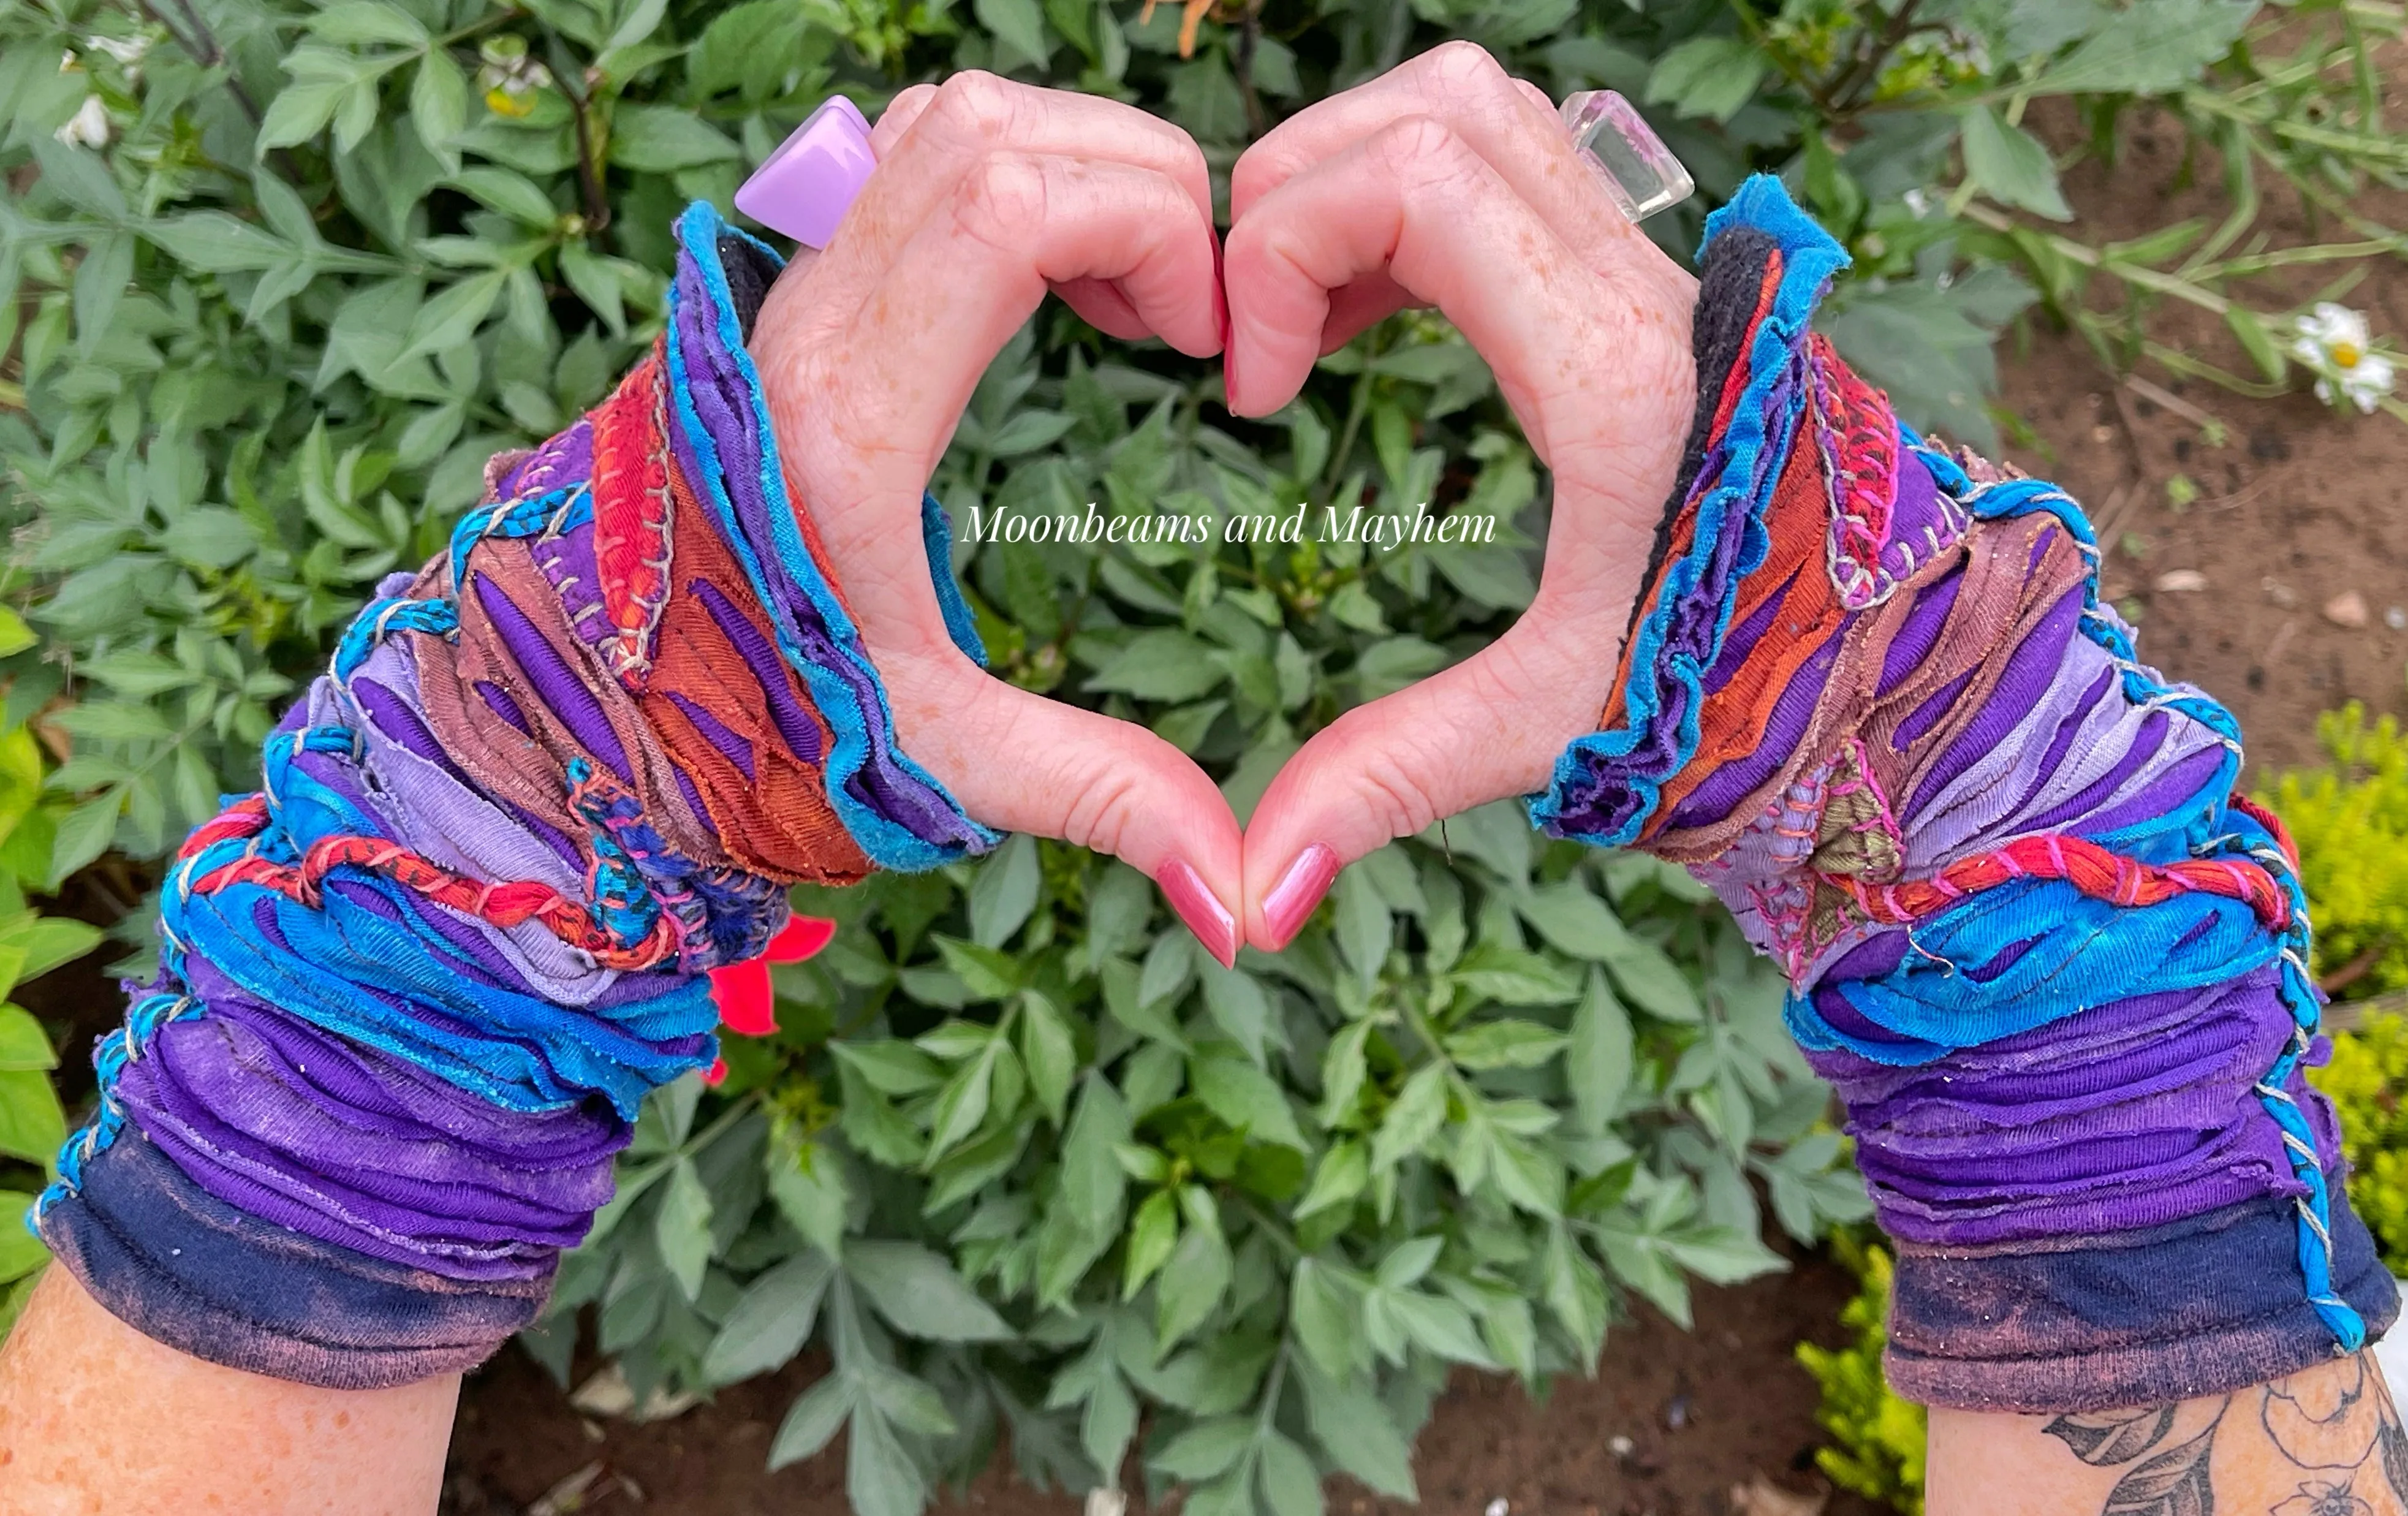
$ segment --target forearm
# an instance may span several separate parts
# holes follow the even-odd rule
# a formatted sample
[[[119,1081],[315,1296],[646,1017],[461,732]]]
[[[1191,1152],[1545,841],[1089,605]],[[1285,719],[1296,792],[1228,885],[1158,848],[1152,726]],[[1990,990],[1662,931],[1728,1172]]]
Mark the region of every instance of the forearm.
[[[1698,320],[1699,421],[1599,732],[1573,743],[1533,812],[1556,834],[1646,850],[1690,865],[1792,980],[1788,1023],[1842,1098],[1881,1223],[1898,1244],[1887,1372],[1902,1394],[1958,1411],[2086,1416],[2118,1407],[2191,1402],[2176,1419],[2197,1435],[2221,1401],[2279,1380],[2306,1398],[2356,1370],[2352,1354],[2397,1311],[2392,1287],[2344,1198],[2332,1112],[2303,1077],[2320,1054],[2305,903],[2280,824],[2233,794],[2241,765],[2238,725],[2204,693],[2167,681],[2136,660],[2127,628],[2099,603],[2088,525],[2060,491],[1916,438],[1807,326],[1821,286],[1844,256],[1764,180],[1717,219]],[[1950,1413],[1930,1470],[1935,1509],[1995,1509],[2000,1492],[1955,1464],[1965,1445],[2016,1449],[2033,1510],[2072,1510],[2092,1469],[2017,1420]],[[2274,1489],[2228,1432],[2214,1478]]]
[[[2398,1516],[2408,1509],[2408,1433],[2372,1354],[2361,1352],[2295,1375],[2215,1396],[2105,1412],[2008,1416],[1935,1409],[1929,1413],[1928,1516],[2120,1516],[2124,1513],[2270,1512],[2273,1516]]]
[[[15,1516],[110,1516],[222,1509],[251,1516],[423,1516],[436,1509],[458,1389],[458,1375],[440,1375],[388,1389],[332,1391],[219,1366],[165,1346],[132,1329],[99,1307],[71,1273],[49,1269],[0,1352],[0,1507]]]

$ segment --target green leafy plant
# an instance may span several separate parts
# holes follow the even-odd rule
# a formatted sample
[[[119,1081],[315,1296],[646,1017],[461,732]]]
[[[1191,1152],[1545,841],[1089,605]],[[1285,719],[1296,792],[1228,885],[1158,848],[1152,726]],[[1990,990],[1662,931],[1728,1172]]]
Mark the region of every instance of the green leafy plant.
[[[24,693],[12,689],[0,698],[0,1337],[11,1326],[48,1256],[44,1244],[21,1223],[39,1185],[50,1177],[68,1126],[49,1072],[58,1065],[50,1036],[37,1018],[7,998],[17,987],[86,953],[101,941],[101,932],[82,922],[41,914],[27,902],[27,890],[42,888],[51,874],[51,854],[64,803],[45,793],[45,756],[29,721],[39,701],[28,706]],[[35,634],[15,612],[0,609],[0,651],[22,651],[35,643]]]
[[[2358,1028],[2334,1036],[2331,1062],[2310,1077],[2333,1102],[2342,1124],[2344,1152],[2350,1166],[2348,1192],[2353,1208],[2373,1235],[2377,1248],[2395,1274],[2408,1275],[2408,1110],[2402,1110],[2402,1092],[2408,1092],[2408,1017],[2390,1010],[2369,1015]]]
[[[1986,437],[1994,338],[2040,291],[2066,321],[2093,320],[2064,267],[2149,268],[2223,240],[2190,285],[2235,288],[2249,229],[2137,251],[2024,228],[2057,214],[2055,158],[2022,124],[2024,101],[2060,96],[2094,124],[2144,97],[2246,111],[2293,171],[2380,179],[2379,123],[2347,99],[2377,17],[2367,5],[2286,7],[2286,49],[2313,27],[2341,42],[2265,71],[2247,7],[2218,0],[1873,7],[1533,0],[1321,0],[1152,9],[1096,0],[228,0],[159,7],[45,0],[0,10],[0,458],[39,645],[0,646],[14,715],[67,694],[50,881],[110,849],[154,859],[254,775],[258,739],[378,577],[434,551],[498,449],[532,443],[595,401],[656,331],[674,210],[733,186],[832,87],[874,106],[907,82],[969,66],[1130,99],[1190,130],[1219,174],[1272,122],[1449,36],[1470,37],[1558,94],[1603,84],[1647,102],[1705,194],[1648,229],[1685,250],[1705,207],[1759,167],[1787,173],[1858,258],[1828,328],[1926,426]],[[1313,1511],[1324,1472],[1409,1492],[1409,1437],[1449,1366],[1590,1371],[1612,1319],[1642,1299],[1685,1321],[1689,1277],[1730,1280],[1772,1266],[1760,1209],[1801,1240],[1865,1213],[1861,1190],[1778,1016],[1780,985],[1685,874],[1541,841],[1503,805],[1397,844],[1349,870],[1296,948],[1226,970],[1200,958],[1127,868],[1021,837],[977,865],[797,901],[843,925],[821,957],[778,970],[783,1032],[729,1047],[727,1084],[662,1094],[533,1348],[560,1367],[584,1318],[644,1403],[735,1381],[824,1343],[836,1367],[790,1411],[772,1455],[782,1462],[847,1436],[850,1492],[864,1516],[909,1516],[937,1480],[981,1465],[1000,1428],[1032,1476],[1084,1487],[1138,1467],[1207,1510]],[[1178,510],[1211,524],[1207,546],[963,543],[957,561],[997,670],[1019,684],[1145,722],[1205,764],[1242,811],[1312,730],[1488,642],[1529,600],[1544,490],[1483,364],[1442,321],[1406,314],[1323,362],[1303,399],[1267,426],[1228,419],[1209,366],[1121,347],[1053,309],[992,366],[935,484],[954,513]],[[1376,549],[1319,531],[1327,512],[1393,522],[1419,509],[1494,519],[1494,541]],[[2099,316],[2102,357],[2129,361],[2146,303]],[[1316,529],[1294,543],[1226,526],[1301,508]]]
[[[2261,798],[2282,817],[2300,852],[2302,882],[2313,904],[2316,966],[2327,992],[2358,997],[2408,989],[2408,741],[2388,715],[2370,724],[2362,705],[2356,702],[2318,718],[2316,737],[2331,761],[2326,767],[2283,774]]]
[[[1882,1502],[1909,1516],[1922,1516],[1928,1419],[1923,1407],[1897,1396],[1881,1371],[1892,1283],[1892,1260],[1885,1249],[1844,1236],[1835,1240],[1835,1250],[1857,1276],[1862,1288],[1842,1309],[1841,1323],[1855,1337],[1835,1351],[1801,1342],[1796,1355],[1822,1389],[1818,1419],[1835,1443],[1816,1451],[1816,1465],[1839,1487]]]

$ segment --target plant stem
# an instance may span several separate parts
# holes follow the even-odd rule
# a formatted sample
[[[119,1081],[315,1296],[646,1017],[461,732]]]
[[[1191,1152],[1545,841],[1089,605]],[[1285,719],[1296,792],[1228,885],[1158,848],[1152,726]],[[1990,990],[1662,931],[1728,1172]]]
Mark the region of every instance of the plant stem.
[[[2010,217],[1987,207],[1970,203],[1961,207],[1961,215],[1986,229],[2004,235],[2021,234],[2042,240],[2052,251],[2085,267],[2105,272],[2124,281],[2172,296],[2221,316],[2230,308],[2230,300],[2177,278],[2142,265],[2113,263],[2097,249],[2059,235],[2041,232],[2022,225]]]
[[[578,179],[588,238],[600,247],[600,235],[609,224],[611,210],[604,191],[595,148],[591,109],[593,99],[591,88],[581,91],[572,83],[559,63],[564,59],[574,62],[574,56],[554,34],[550,36],[552,46],[551,74],[563,95],[570,104],[578,152]]]

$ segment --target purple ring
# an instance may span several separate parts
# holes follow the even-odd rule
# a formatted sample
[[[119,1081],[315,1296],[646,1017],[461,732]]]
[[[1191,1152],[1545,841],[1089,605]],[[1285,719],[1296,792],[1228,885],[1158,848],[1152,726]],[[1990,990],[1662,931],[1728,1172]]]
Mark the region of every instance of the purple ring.
[[[735,193],[735,208],[757,222],[814,250],[824,248],[877,164],[869,142],[870,123],[850,98],[835,94],[819,106]]]

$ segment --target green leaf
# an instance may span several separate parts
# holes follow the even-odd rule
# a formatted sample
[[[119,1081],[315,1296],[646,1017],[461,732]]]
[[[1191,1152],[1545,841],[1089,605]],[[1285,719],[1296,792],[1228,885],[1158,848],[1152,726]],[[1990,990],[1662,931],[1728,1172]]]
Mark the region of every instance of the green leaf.
[[[2026,88],[2034,94],[2097,93],[2168,93],[2193,84],[2204,69],[2230,50],[2258,7],[2253,0],[2133,0]]]
[[[467,80],[460,68],[446,52],[438,49],[427,51],[421,59],[413,82],[409,108],[410,120],[426,148],[447,164],[457,164],[457,155],[451,144],[466,128],[467,105]]]
[[[47,1070],[57,1066],[57,1060],[39,1023],[29,1012],[12,1004],[0,1004],[0,1071]]]
[[[922,1166],[932,1166],[943,1154],[976,1133],[987,1114],[1001,1043],[990,1039],[984,1051],[963,1064],[939,1092],[932,1112],[927,1152]]]
[[[1255,1064],[1261,1064],[1274,1026],[1272,1005],[1268,994],[1258,981],[1242,968],[1225,968],[1206,956],[1190,952],[1202,983],[1207,1012]]]
[[[1125,1258],[1123,1300],[1130,1300],[1170,1256],[1178,1237],[1177,1200],[1168,1188],[1156,1192],[1140,1205],[1131,1224]]]
[[[704,164],[737,160],[743,156],[738,144],[690,111],[664,106],[630,105],[622,107],[612,121],[609,140],[609,159],[617,166],[646,173],[669,173]]]
[[[322,40],[338,45],[362,46],[382,44],[423,48],[430,40],[426,29],[417,19],[400,7],[385,4],[380,0],[341,0],[317,12],[308,22],[309,33]]]
[[[1579,995],[1579,984],[1570,972],[1541,955],[1483,941],[1460,961],[1449,977],[1479,997],[1512,1006],[1551,1006],[1570,1003]]]
[[[1548,1061],[1568,1043],[1564,1034],[1527,1021],[1503,1020],[1475,1023],[1444,1038],[1449,1056],[1460,1065],[1470,1068],[1535,1067]]]
[[[1231,1280],[1233,1265],[1228,1246],[1216,1230],[1191,1225],[1181,1238],[1156,1282],[1156,1342],[1165,1352],[1203,1323],[1226,1294]]]
[[[1602,1134],[1628,1085],[1633,1070],[1633,1037],[1628,1016],[1601,972],[1590,970],[1585,993],[1574,1014],[1566,1057],[1566,1075],[1580,1128],[1592,1135]]]
[[[1332,1375],[1351,1375],[1362,1360],[1362,1336],[1358,1312],[1329,1275],[1328,1267],[1311,1256],[1298,1259],[1291,1277],[1290,1323],[1312,1361]]]
[[[1733,36],[1694,36],[1670,48],[1656,59],[1643,95],[1647,104],[1671,103],[1680,115],[1727,121],[1754,97],[1770,63],[1766,54],[1743,38]]]
[[[1407,1081],[1384,1115],[1373,1141],[1370,1157],[1373,1170],[1384,1172],[1428,1143],[1444,1124],[1447,1108],[1446,1070],[1442,1065],[1429,1064],[1417,1070]]]
[[[1257,1476],[1264,1498],[1275,1516],[1323,1516],[1324,1505],[1319,1475],[1305,1452],[1293,1441],[1275,1431],[1266,1431],[1258,1452]]]
[[[2267,331],[2263,321],[2257,313],[2237,303],[2227,305],[2225,318],[2229,328],[2269,382],[2283,383],[2288,369],[2288,358]]]
[[[1308,1147],[1281,1086],[1261,1069],[1246,1060],[1209,1052],[1189,1062],[1189,1085],[1198,1099],[1223,1122],[1253,1137],[1304,1151]]]
[[[1024,969],[1021,961],[994,948],[934,934],[930,937],[947,965],[979,1000],[1002,1000],[1016,993],[1024,984]]]
[[[1317,1117],[1324,1126],[1338,1126],[1352,1110],[1369,1076],[1367,1050],[1370,1023],[1359,1021],[1349,1023],[1331,1041],[1324,1056],[1321,1073],[1324,1096]]]
[[[975,1294],[948,1262],[915,1243],[863,1237],[849,1243],[844,1259],[845,1272],[884,1319],[906,1335],[927,1340],[953,1342],[1009,1341],[1015,1336],[1009,1324]]]
[[[847,1496],[854,1516],[919,1516],[926,1502],[926,1484],[914,1459],[896,1435],[887,1418],[866,1405],[857,1405],[853,1419],[847,1463]]]
[[[847,1377],[839,1373],[824,1377],[795,1401],[781,1423],[767,1456],[767,1468],[774,1470],[812,1456],[828,1443],[844,1423],[853,1408],[852,1383]]]
[[[1352,1139],[1337,1144],[1325,1152],[1303,1198],[1297,1203],[1293,1216],[1298,1222],[1324,1209],[1352,1201],[1368,1187],[1369,1177],[1369,1151],[1363,1142]]]
[[[982,26],[1028,63],[1042,69],[1049,60],[1053,50],[1047,39],[1042,13],[1035,0],[974,0],[974,12]]]
[[[55,1159],[67,1135],[66,1120],[46,1073],[36,1070],[0,1071],[0,1153],[46,1166]]]
[[[1985,105],[1970,107],[1961,113],[1962,146],[1967,181],[2001,204],[2028,210],[2057,222],[2071,221],[2072,210],[2064,199],[2055,166],[2045,147],[2028,133],[2007,123],[1995,108]]]
[[[711,1252],[711,1198],[691,1158],[680,1157],[674,1164],[655,1219],[654,1240],[657,1250],[686,1300],[697,1299]]]
[[[702,1369],[704,1380],[714,1385],[731,1384],[781,1367],[795,1357],[810,1336],[835,1268],[826,1254],[812,1248],[792,1257],[753,1280],[729,1312],[705,1355]]]
[[[1609,1306],[1602,1276],[1573,1242],[1565,1227],[1552,1227],[1542,1263],[1544,1298],[1551,1311],[1582,1351],[1584,1370],[1596,1363],[1606,1335]]]
[[[1031,1090],[1050,1119],[1057,1125],[1062,1122],[1069,1088],[1077,1070],[1077,1052],[1071,1029],[1050,999],[1035,991],[1025,992],[1020,1001],[1019,1049]]]
[[[811,1244],[832,1257],[841,1253],[852,1196],[841,1157],[824,1143],[798,1141],[792,1132],[781,1127],[763,1154],[767,1166],[767,1188],[780,1213]]]
[[[1569,880],[1519,894],[1512,898],[1515,910],[1552,948],[1588,961],[1603,961],[1623,949],[1631,935],[1605,901],[1577,881]]]
[[[509,169],[489,165],[468,167],[452,179],[452,183],[481,203],[530,226],[550,226],[559,217],[549,196],[532,180]]]
[[[1376,983],[1393,944],[1393,922],[1389,908],[1369,874],[1359,863],[1341,871],[1335,884],[1335,937],[1341,955],[1355,973],[1357,980],[1367,991]]]
[[[1410,1446],[1392,1413],[1377,1395],[1353,1380],[1337,1379],[1316,1365],[1307,1364],[1298,1366],[1309,1426],[1326,1456],[1336,1466],[1378,1494],[1408,1501],[1418,1501]]]
[[[972,940],[982,947],[998,951],[1026,922],[1035,907],[1042,884],[1036,838],[1026,834],[1012,834],[982,863],[967,897]]]
[[[1499,1366],[1481,1338],[1469,1312],[1455,1301],[1435,1295],[1402,1291],[1386,1297],[1388,1309],[1394,1312],[1414,1342],[1443,1358],[1491,1370]]]
[[[1230,1416],[1202,1422],[1175,1437],[1148,1461],[1156,1468],[1175,1479],[1189,1481],[1199,1481],[1220,1474],[1234,1466],[1254,1437],[1254,1423],[1244,1417]]]
[[[892,1038],[867,1042],[832,1041],[826,1045],[833,1055],[857,1071],[868,1085],[889,1095],[912,1095],[939,1087],[948,1073],[944,1065],[910,1043]]]
[[[37,1197],[22,1192],[0,1189],[0,1282],[20,1280],[38,1269],[50,1257],[49,1250],[25,1223],[25,1217]],[[6,1333],[6,1323],[0,1323],[0,1336]]]
[[[1197,699],[1218,686],[1227,677],[1223,665],[1210,656],[1211,650],[1199,640],[1182,632],[1159,629],[1140,634],[1086,681],[1086,689],[1097,693],[1124,693],[1148,701],[1177,702]]]
[[[1633,1006],[1661,1020],[1694,1024],[1703,1019],[1703,1007],[1693,985],[1678,966],[1661,950],[1641,939],[1631,937],[1607,964],[1615,982]]]

